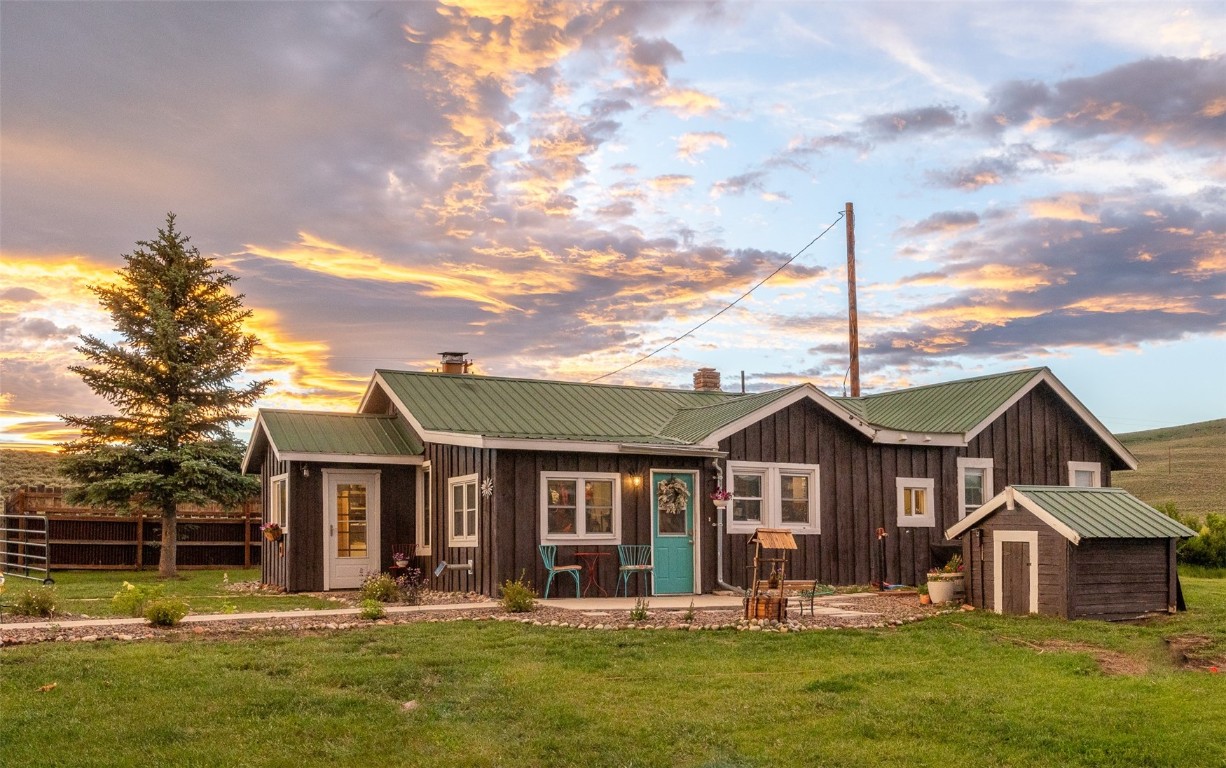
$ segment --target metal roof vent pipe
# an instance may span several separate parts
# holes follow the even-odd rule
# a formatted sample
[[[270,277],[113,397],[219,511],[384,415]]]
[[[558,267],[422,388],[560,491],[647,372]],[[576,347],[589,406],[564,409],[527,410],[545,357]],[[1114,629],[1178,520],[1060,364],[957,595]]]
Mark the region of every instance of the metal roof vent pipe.
[[[693,375],[693,388],[697,391],[722,391],[720,373],[714,368],[707,367],[699,368]]]
[[[440,352],[441,362],[441,372],[445,374],[467,374],[472,361],[465,358],[466,352]]]

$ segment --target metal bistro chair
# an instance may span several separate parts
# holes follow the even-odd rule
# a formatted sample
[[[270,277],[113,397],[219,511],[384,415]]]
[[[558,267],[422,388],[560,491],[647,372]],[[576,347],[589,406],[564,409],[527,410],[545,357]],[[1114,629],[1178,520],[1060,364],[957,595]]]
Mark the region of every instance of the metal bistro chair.
[[[550,572],[546,585],[544,597],[548,600],[551,584],[556,574],[563,573],[570,574],[574,579],[576,586],[576,597],[580,597],[580,572],[583,568],[579,564],[555,566],[557,545],[538,545],[545,568]]]
[[[653,566],[651,562],[651,545],[618,545],[618,554],[620,563],[618,584],[615,588],[615,598],[618,593],[618,589],[623,589],[625,596],[628,596],[629,579],[636,574],[644,575],[643,586],[643,593],[647,594],[647,575],[653,571]]]

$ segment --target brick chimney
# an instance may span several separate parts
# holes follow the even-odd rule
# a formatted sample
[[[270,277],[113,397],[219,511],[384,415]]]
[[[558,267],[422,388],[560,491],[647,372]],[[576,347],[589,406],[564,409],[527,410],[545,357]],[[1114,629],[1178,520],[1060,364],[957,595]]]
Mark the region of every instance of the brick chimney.
[[[440,352],[441,362],[441,372],[445,374],[467,374],[472,361],[465,358],[466,352]]]
[[[706,368],[699,368],[693,375],[693,386],[695,391],[722,391],[720,373],[714,368],[704,367]]]

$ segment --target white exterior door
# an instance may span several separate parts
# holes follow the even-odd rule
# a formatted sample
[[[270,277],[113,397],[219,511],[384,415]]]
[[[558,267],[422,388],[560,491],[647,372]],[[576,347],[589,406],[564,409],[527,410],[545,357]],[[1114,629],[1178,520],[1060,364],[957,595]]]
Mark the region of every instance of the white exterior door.
[[[325,590],[358,588],[365,574],[378,572],[380,568],[380,474],[375,471],[327,470],[323,471],[324,485],[325,534],[324,538]]]

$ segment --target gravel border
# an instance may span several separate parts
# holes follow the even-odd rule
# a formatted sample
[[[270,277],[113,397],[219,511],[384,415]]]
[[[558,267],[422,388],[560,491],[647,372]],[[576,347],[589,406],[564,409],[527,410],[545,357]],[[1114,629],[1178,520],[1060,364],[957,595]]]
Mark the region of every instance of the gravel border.
[[[0,648],[49,642],[76,642],[158,640],[175,642],[200,638],[227,639],[269,633],[316,635],[345,630],[426,622],[431,623],[480,620],[514,622],[532,626],[603,630],[625,630],[734,631],[792,633],[805,631],[894,627],[958,610],[958,607],[921,606],[913,593],[886,593],[866,592],[819,598],[818,606],[846,611],[837,615],[793,616],[783,623],[766,620],[744,620],[740,609],[695,609],[691,620],[687,609],[648,609],[648,617],[642,621],[632,621],[628,610],[577,610],[554,607],[538,601],[536,609],[528,614],[507,614],[498,602],[488,601],[488,605],[453,609],[397,612],[374,622],[351,616],[295,616],[293,610],[272,619],[220,620],[162,628],[133,624],[110,627],[56,627],[41,629],[8,630],[0,624]],[[471,595],[458,594],[445,599],[451,603],[469,602]],[[435,605],[447,604],[437,592]]]

